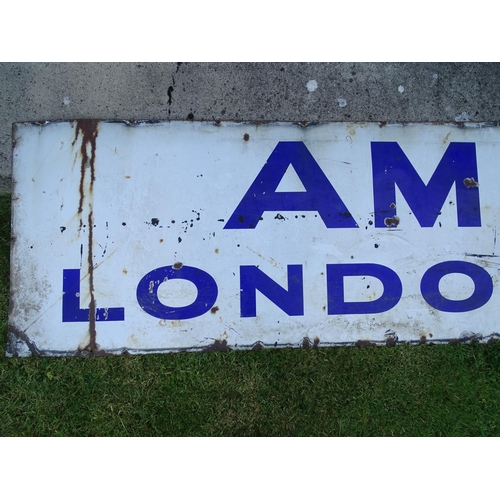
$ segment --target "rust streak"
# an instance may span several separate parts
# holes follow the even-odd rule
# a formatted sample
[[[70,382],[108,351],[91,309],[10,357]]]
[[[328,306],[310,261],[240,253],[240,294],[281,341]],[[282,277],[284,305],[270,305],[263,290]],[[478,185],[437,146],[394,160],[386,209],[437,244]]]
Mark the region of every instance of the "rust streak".
[[[72,144],[74,146],[81,132],[82,138],[80,149],[80,153],[82,158],[81,165],[81,172],[79,189],[80,197],[78,211],[80,215],[83,210],[83,204],[85,196],[84,190],[85,180],[85,174],[86,168],[90,167],[90,187],[92,189],[95,178],[95,163],[96,141],[98,133],[98,124],[97,120],[84,119],[76,121],[76,126],[75,138]],[[89,159],[87,147],[90,143],[91,149],[90,157]],[[80,219],[80,225],[82,225],[82,219]]]
[[[81,160],[81,173],[79,189],[80,196],[78,210],[80,217],[80,229],[83,224],[82,213],[86,194],[89,194],[88,206],[89,204],[88,223],[88,272],[90,299],[89,310],[89,334],[90,340],[88,345],[85,350],[94,355],[99,355],[96,339],[97,334],[96,329],[96,307],[94,283],[93,236],[94,218],[93,219],[92,199],[95,176],[96,142],[98,134],[98,120],[83,119],[76,121],[76,127],[75,138],[72,144],[74,146],[81,133],[81,144],[80,148]],[[85,188],[87,174],[88,170],[90,174],[88,181],[88,191],[86,193]],[[90,148],[90,157],[89,154],[89,146]]]
[[[88,348],[94,353],[97,349],[96,338],[97,334],[96,329],[96,308],[94,291],[94,269],[92,245],[93,237],[93,213],[91,210],[88,217],[89,231],[88,266],[89,278],[90,303],[89,308],[89,328],[90,340]]]

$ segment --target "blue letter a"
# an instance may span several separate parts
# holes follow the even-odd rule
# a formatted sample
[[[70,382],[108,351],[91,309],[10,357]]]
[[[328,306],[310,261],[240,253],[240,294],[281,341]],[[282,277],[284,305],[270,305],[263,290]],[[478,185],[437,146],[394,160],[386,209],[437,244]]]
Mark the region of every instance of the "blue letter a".
[[[358,227],[345,205],[303,142],[279,142],[225,226],[224,229],[254,229],[264,211],[317,211],[328,228],[353,228]],[[293,166],[306,191],[302,192],[275,192],[278,187],[290,164]]]

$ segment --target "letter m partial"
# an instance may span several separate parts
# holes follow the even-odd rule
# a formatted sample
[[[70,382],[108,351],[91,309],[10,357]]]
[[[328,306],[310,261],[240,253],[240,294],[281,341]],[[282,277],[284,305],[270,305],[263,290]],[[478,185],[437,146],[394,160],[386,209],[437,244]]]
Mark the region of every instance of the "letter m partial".
[[[475,143],[451,142],[427,185],[422,180],[397,142],[371,142],[375,218],[375,227],[385,227],[385,219],[396,215],[395,203],[396,199],[395,186],[397,185],[421,227],[433,227],[440,212],[453,185],[455,183],[456,195],[457,218],[459,227],[481,227],[479,192],[477,186],[478,176]]]

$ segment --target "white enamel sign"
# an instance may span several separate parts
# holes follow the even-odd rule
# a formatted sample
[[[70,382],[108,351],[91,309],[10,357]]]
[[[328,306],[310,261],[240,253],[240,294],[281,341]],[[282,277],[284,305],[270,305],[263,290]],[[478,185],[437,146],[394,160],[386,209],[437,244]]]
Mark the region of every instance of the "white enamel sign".
[[[500,213],[500,136],[498,127],[482,125],[397,125],[329,123],[316,125],[188,122],[132,123],[81,120],[61,123],[18,124],[14,127],[11,292],[8,355],[87,355],[297,346],[321,346],[488,340],[498,337],[500,326],[499,256],[497,246],[497,223]]]

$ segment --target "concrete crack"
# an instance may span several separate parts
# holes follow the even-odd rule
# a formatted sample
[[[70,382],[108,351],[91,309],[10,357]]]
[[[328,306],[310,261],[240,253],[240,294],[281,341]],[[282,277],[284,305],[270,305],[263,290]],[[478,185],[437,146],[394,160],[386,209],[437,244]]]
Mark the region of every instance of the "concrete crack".
[[[167,92],[168,97],[168,101],[167,103],[169,107],[168,112],[168,114],[170,117],[172,100],[172,95],[174,90],[175,82],[175,76],[178,72],[180,68],[180,67],[183,63],[182,62],[178,62],[177,64],[175,73],[172,76],[172,85],[169,86]]]

